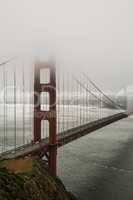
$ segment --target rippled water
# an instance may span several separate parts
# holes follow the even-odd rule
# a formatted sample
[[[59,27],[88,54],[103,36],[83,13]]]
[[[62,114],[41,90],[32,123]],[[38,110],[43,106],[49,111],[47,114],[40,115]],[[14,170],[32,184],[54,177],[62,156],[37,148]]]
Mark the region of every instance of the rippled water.
[[[83,200],[121,200],[119,199],[126,200],[124,199],[133,200],[133,192],[132,188],[133,182],[133,117],[129,117],[131,118],[124,119],[120,121],[103,128],[79,139],[61,148],[60,148],[58,156],[58,173],[68,190],[74,193],[78,199]]]

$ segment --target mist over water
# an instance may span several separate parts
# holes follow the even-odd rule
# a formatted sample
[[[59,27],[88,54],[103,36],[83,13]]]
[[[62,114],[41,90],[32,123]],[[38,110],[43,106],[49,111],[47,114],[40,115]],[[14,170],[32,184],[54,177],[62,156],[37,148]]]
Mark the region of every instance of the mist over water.
[[[119,103],[121,100],[121,104],[125,105],[126,110],[128,114],[133,114],[133,85],[129,85],[127,86],[126,86],[119,91],[116,96],[117,96],[117,99]]]

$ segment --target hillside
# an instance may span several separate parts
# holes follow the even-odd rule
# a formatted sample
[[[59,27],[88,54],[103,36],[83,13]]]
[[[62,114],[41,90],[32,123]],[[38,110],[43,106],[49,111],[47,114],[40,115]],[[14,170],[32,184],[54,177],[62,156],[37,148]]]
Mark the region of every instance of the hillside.
[[[75,198],[68,192],[67,192],[65,188],[59,179],[51,176],[48,171],[46,164],[44,161],[38,158],[33,158],[29,157],[27,158],[15,160],[5,160],[0,162],[0,200],[74,200]]]

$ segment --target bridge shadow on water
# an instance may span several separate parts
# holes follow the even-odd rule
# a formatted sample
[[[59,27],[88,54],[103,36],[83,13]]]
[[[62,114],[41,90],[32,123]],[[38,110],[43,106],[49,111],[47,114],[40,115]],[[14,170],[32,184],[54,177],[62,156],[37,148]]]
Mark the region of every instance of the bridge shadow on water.
[[[133,145],[132,120],[131,118],[128,118],[100,130],[93,134],[89,136],[82,138],[82,140],[73,143],[67,146],[60,154],[63,154],[67,161],[59,158],[59,162],[62,167],[60,170],[60,175],[62,179],[68,188],[70,190],[76,195],[78,199],[83,200],[120,200],[118,199],[125,200],[125,199],[132,200],[133,198],[133,192],[132,188],[133,182]]]

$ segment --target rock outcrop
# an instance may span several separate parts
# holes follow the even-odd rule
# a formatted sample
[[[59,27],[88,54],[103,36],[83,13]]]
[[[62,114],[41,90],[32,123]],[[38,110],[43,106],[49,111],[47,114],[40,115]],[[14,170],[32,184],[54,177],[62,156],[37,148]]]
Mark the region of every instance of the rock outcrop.
[[[26,157],[28,158],[13,160],[5,160],[0,162],[0,200],[75,200],[75,197],[68,192],[66,190],[64,186],[59,179],[51,176],[48,171],[47,166],[45,162],[39,158]]]

